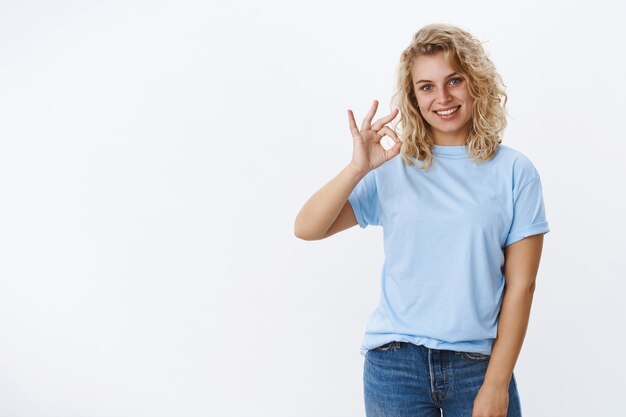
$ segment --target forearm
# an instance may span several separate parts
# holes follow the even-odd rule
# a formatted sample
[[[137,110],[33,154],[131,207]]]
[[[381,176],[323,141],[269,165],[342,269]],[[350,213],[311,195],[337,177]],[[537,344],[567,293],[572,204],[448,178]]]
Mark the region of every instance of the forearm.
[[[492,349],[491,357],[485,377],[484,384],[508,387],[516,362],[522,347],[529,320],[534,290],[520,286],[509,289],[505,288],[505,292],[498,321],[498,333]]]
[[[361,172],[349,164],[341,170],[341,172],[309,198],[296,217],[294,225],[294,232],[298,237],[309,240],[321,238],[329,229],[337,217],[342,208],[345,204],[350,194],[359,182],[366,174],[366,172]]]

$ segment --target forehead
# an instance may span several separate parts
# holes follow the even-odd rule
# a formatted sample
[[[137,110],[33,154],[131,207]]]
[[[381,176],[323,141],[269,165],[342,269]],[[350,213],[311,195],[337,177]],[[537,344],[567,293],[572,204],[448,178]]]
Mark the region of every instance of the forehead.
[[[441,78],[442,79],[446,77],[449,74],[456,71],[453,65],[446,60],[442,51],[434,55],[421,55],[413,59],[411,66],[411,74],[414,79],[427,79],[432,80]]]

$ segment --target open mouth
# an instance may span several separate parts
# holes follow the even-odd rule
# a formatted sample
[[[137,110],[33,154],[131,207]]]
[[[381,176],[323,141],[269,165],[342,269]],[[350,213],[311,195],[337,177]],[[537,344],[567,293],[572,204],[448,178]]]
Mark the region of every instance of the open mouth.
[[[460,108],[460,105],[453,108],[443,111],[436,111],[437,114],[442,115],[448,115],[453,113]]]
[[[456,114],[458,110],[461,106],[460,105],[451,109],[443,111],[435,111],[436,114],[440,117],[446,119],[448,119],[452,117]]]

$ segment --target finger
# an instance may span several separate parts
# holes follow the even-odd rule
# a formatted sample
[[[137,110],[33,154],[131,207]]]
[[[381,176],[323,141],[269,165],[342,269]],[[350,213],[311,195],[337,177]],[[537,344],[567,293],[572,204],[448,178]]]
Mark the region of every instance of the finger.
[[[394,146],[386,150],[385,151],[385,157],[386,161],[387,161],[400,153],[402,144],[403,143],[399,142],[394,144]]]
[[[356,122],[352,111],[350,110],[348,110],[349,123],[350,127],[351,133],[353,137],[360,134],[360,133],[356,124]]]
[[[384,126],[378,133],[380,136],[381,132],[382,132],[391,137],[396,143],[401,142],[397,134],[394,130],[387,126]]]
[[[398,109],[394,109],[389,115],[382,118],[376,121],[372,126],[372,130],[380,130],[380,128],[384,125],[388,123],[396,117],[398,112]]]
[[[369,111],[366,115],[361,126],[361,131],[370,129],[371,123],[372,120],[374,116],[378,105],[378,101],[374,100],[372,105]]]

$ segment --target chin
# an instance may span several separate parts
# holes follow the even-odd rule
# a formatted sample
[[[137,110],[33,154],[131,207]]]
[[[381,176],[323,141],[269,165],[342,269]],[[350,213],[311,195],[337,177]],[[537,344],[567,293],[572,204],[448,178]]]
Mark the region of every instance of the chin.
[[[435,125],[434,126],[436,129],[444,133],[454,133],[459,131],[462,130],[463,125],[455,126],[453,127],[449,126],[442,128],[439,127]]]

